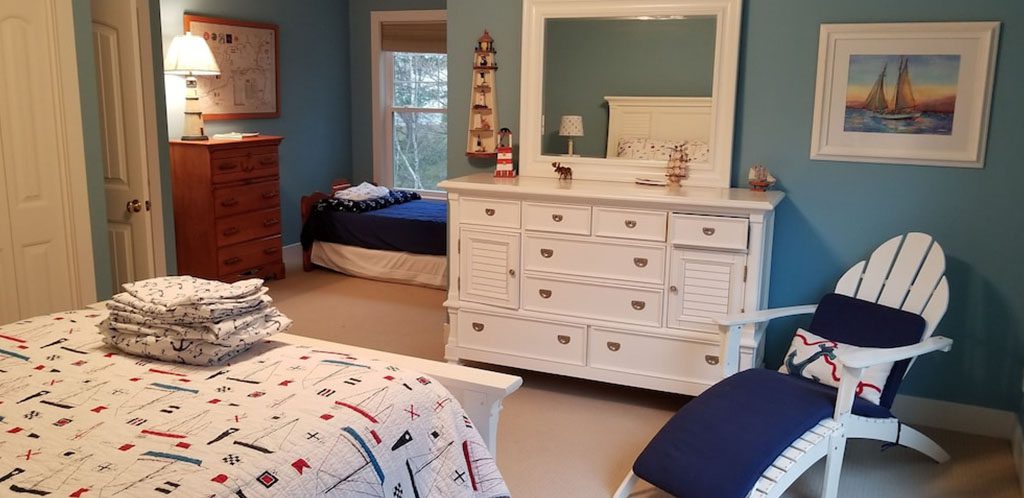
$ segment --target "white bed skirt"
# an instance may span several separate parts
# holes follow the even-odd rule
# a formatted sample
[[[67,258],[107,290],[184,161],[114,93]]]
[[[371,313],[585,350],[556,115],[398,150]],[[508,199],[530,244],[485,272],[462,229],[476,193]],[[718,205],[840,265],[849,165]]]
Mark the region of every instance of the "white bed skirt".
[[[371,279],[445,289],[447,285],[447,260],[446,256],[426,255],[395,251],[376,250],[341,244],[315,241],[311,253],[311,261],[315,264],[339,272],[354,276]]]

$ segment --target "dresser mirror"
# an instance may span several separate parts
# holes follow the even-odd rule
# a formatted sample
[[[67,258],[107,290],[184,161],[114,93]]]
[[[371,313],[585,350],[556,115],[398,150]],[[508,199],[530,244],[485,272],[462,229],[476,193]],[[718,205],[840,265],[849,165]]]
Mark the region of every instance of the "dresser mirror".
[[[572,167],[574,178],[633,182],[636,177],[663,178],[669,151],[680,146],[690,157],[688,186],[728,187],[730,178],[741,0],[643,0],[632,2],[609,0],[524,0],[523,55],[521,110],[521,173],[530,176],[555,176],[551,164],[556,161]]]

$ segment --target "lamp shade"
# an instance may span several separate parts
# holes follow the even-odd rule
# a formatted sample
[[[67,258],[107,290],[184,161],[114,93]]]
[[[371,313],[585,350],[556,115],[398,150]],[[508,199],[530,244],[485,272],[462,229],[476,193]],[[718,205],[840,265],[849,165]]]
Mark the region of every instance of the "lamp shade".
[[[583,128],[583,121],[582,116],[574,115],[561,116],[559,131],[559,136],[579,137],[584,135]]]
[[[165,74],[189,76],[214,76],[220,74],[220,69],[206,41],[202,38],[188,33],[174,37],[166,55],[164,63]]]

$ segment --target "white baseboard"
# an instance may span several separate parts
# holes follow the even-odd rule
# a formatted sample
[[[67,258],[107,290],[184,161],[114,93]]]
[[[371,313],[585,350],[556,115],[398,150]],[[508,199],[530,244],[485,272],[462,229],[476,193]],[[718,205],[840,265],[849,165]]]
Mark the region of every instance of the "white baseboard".
[[[1015,428],[1019,429],[1018,417],[1013,412],[977,406],[911,396],[897,395],[893,405],[893,412],[902,422],[912,425],[919,425],[1009,440],[1014,438]]]
[[[1024,429],[1020,426],[1019,419],[1016,423],[1012,439],[1012,450],[1019,483],[1021,490],[1021,495],[1024,496]]]

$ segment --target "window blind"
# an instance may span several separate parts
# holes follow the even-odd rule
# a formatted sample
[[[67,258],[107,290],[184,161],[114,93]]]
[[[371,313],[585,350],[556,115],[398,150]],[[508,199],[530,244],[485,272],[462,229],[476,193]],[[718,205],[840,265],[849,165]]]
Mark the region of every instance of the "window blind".
[[[428,22],[386,22],[381,24],[381,49],[385,51],[398,52],[447,53],[446,36],[446,23],[442,21],[432,21]]]

